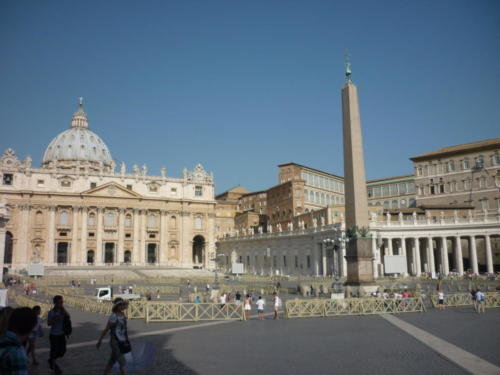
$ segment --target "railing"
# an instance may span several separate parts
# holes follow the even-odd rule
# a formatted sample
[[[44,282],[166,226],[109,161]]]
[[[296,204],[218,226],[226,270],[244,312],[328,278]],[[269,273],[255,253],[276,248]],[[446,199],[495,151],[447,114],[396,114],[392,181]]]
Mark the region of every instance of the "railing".
[[[382,299],[380,298],[350,298],[348,299],[318,300],[290,300],[285,302],[285,313],[287,318],[316,317],[339,316],[359,315],[413,312],[425,312],[425,307],[421,298]]]
[[[245,316],[242,304],[227,303],[223,305],[212,303],[180,303],[158,302],[148,302],[146,305],[146,322],[186,321],[203,321],[226,320],[245,320]]]
[[[444,306],[448,307],[469,306],[473,305],[472,295],[469,293],[455,293],[451,294],[444,294]],[[484,292],[485,300],[484,302],[485,308],[496,308],[500,307],[500,292]],[[431,302],[434,307],[438,306],[438,297],[436,293],[431,296]]]
[[[22,307],[27,307],[32,308],[37,305],[41,307],[41,315],[40,315],[42,319],[46,319],[48,313],[52,307],[52,305],[44,302],[39,301],[21,294],[18,294],[10,289],[9,288],[8,298],[13,301],[17,306]]]

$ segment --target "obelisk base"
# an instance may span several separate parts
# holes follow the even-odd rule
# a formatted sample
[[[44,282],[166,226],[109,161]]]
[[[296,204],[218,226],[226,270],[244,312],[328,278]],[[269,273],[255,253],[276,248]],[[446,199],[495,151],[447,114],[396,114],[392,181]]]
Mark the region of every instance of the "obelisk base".
[[[346,255],[347,267],[347,279],[345,284],[346,288],[346,297],[363,297],[368,296],[372,293],[377,291],[378,287],[374,280],[372,246],[372,238],[358,238],[356,239],[350,239],[347,243]]]

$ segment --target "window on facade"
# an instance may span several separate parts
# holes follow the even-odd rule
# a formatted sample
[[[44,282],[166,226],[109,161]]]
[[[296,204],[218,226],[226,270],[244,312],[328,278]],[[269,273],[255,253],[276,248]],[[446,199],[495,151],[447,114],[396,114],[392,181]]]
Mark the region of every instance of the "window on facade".
[[[95,182],[91,182],[90,185],[90,187],[91,189],[96,188],[96,183]]]
[[[397,184],[391,184],[390,186],[389,184],[390,194],[391,195],[397,195],[398,193],[398,189]]]
[[[93,232],[89,232],[88,235],[88,237],[94,237],[95,235],[95,233]]]
[[[299,258],[296,254],[295,259],[295,268],[298,269],[299,267]]]
[[[149,191],[152,192],[158,192],[158,186],[155,184],[150,184],[149,187]]]
[[[399,186],[399,194],[407,194],[407,184],[405,183],[400,183]]]
[[[124,225],[125,227],[130,228],[132,225],[132,218],[130,214],[128,214],[125,216]]]
[[[488,200],[489,199],[485,198],[481,200],[481,208],[484,210],[488,209]]]
[[[483,168],[484,166],[484,158],[482,156],[478,156],[480,157],[475,158],[475,167],[478,168]]]
[[[309,255],[307,255],[307,268],[310,268],[311,266],[311,256]]]
[[[422,167],[417,167],[416,172],[417,176],[422,176],[422,171],[423,173]]]
[[[461,166],[463,170],[465,170],[470,168],[470,164],[468,159],[465,159],[461,161]]]
[[[61,180],[60,182],[60,186],[66,188],[71,187],[71,181],[67,180]]]
[[[439,186],[439,192],[441,193],[445,193],[445,186],[442,182]]]
[[[194,222],[194,226],[196,230],[201,230],[202,228],[202,218],[200,217],[195,217]]]
[[[126,233],[125,236],[125,238],[131,238],[131,233]]]
[[[60,225],[68,225],[68,212],[66,211],[62,211],[60,214],[60,216],[59,221]]]
[[[39,187],[43,187],[44,185],[44,180],[37,180],[37,186]]]
[[[495,154],[492,159],[494,165],[500,165],[500,154]]]
[[[406,199],[401,199],[400,202],[400,207],[403,208],[407,208],[407,203]]]
[[[88,225],[91,226],[95,226],[95,215],[94,213],[90,213],[88,219]]]
[[[13,183],[13,174],[8,173],[4,173],[3,176],[3,185],[12,185]]]
[[[411,182],[409,183],[407,183],[407,193],[414,193],[416,192],[416,188],[415,183]]]
[[[169,226],[171,229],[175,229],[177,226],[177,221],[175,216],[171,216],[169,222]]]
[[[380,187],[375,187],[372,189],[373,193],[373,197],[380,197],[380,193],[381,193]]]
[[[126,189],[128,190],[132,190],[132,185],[128,184],[127,186],[126,184]]]
[[[367,193],[368,191],[368,196],[369,198],[373,197],[373,193],[372,188],[368,188]]]
[[[148,217],[147,224],[149,228],[155,228],[156,226],[156,216],[152,214],[151,213]]]
[[[202,186],[195,186],[195,196],[200,197],[202,196],[203,192]]]
[[[286,267],[287,267],[287,262],[286,255],[284,255],[283,258],[283,266]]]
[[[455,162],[452,160],[448,162],[448,172],[452,172],[455,171]]]
[[[36,225],[40,225],[43,224],[43,213],[41,211],[37,211],[39,212],[36,212],[35,219],[35,223]]]
[[[114,219],[114,214],[110,212],[108,212],[105,217],[105,226],[110,227],[114,226],[114,222],[115,218]]]
[[[389,201],[384,201],[383,204],[384,209],[388,209],[390,208],[390,204]]]
[[[384,185],[383,187],[382,185],[382,196],[388,196],[389,194],[389,187],[388,185]]]
[[[396,200],[392,200],[391,207],[391,208],[396,209],[398,208],[398,201]]]
[[[430,194],[433,195],[435,194],[435,187],[436,186],[432,185],[430,187]]]

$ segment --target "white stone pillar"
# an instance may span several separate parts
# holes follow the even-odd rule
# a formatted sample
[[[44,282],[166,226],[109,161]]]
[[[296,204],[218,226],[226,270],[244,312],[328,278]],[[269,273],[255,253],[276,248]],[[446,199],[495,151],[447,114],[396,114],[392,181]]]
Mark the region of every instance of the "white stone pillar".
[[[406,240],[403,236],[401,239],[401,251],[400,255],[404,255],[405,256],[407,255],[406,246]]]
[[[326,244],[322,243],[321,244],[322,262],[322,276],[327,276],[327,261],[326,248]]]
[[[388,255],[392,256],[393,254],[393,239],[391,238],[389,238],[387,239],[388,243]]]
[[[124,259],[124,247],[125,229],[124,225],[125,217],[125,209],[123,208],[119,208],[118,225],[118,247],[116,257],[114,260],[116,264],[120,264]]]
[[[487,268],[487,272],[489,273],[493,273],[494,271],[492,253],[491,246],[490,235],[485,235],[485,246],[486,254]]]
[[[71,232],[72,236],[71,243],[71,248],[68,255],[68,263],[69,265],[73,265],[77,263],[77,259],[79,251],[78,242],[78,229],[79,207],[74,205],[73,209],[72,222],[72,228]]]
[[[419,238],[417,237],[415,238],[414,239],[414,248],[415,268],[415,276],[419,277],[421,274],[421,262],[420,249],[420,245]]]
[[[98,265],[103,265],[104,258],[103,255],[103,210],[100,206],[97,209],[97,216],[96,239],[96,243],[95,264]]]
[[[2,223],[3,219],[4,218],[0,217],[0,280],[3,280],[4,257],[5,255],[5,248],[6,232],[6,228],[4,227],[5,223]]]
[[[55,218],[56,206],[49,206],[48,210],[49,216],[47,231],[47,244],[45,261],[45,265],[50,266],[55,265]]]
[[[81,218],[81,244],[80,253],[78,257],[77,258],[77,262],[78,262],[84,266],[87,262],[87,247],[88,225],[88,208],[86,207],[82,207]]]
[[[473,273],[477,275],[478,273],[479,275],[478,266],[477,251],[475,237],[473,234],[471,237],[470,235],[470,261],[472,268]]]
[[[134,265],[138,263],[140,250],[140,236],[139,232],[140,224],[140,216],[139,212],[141,212],[137,209],[134,209],[133,214],[133,248],[132,257],[131,261]]]
[[[448,275],[449,273],[449,264],[448,255],[447,238],[445,237],[441,237],[441,251],[442,267],[442,271],[444,275]]]
[[[165,210],[160,210],[160,242],[157,262],[161,265],[167,265],[168,261],[168,250],[167,246],[168,242],[167,237],[167,214]]]
[[[342,267],[342,277],[347,277],[347,269],[346,250],[346,244],[345,242],[341,242],[341,255],[342,263],[341,261]]]
[[[146,236],[147,214],[147,210],[141,210],[140,213],[141,220],[140,231],[140,249],[139,253],[140,259],[139,261],[141,265],[147,264],[146,259]]]
[[[455,256],[456,270],[459,274],[460,275],[464,275],[463,259],[461,243],[461,237],[456,235],[455,240]]]
[[[318,244],[316,243],[314,243],[314,247],[312,252],[313,262],[313,271],[315,276],[319,276],[319,261],[320,253],[319,255],[320,250]]]
[[[13,257],[12,264],[18,266],[15,268],[25,268],[29,262],[28,256],[29,236],[30,206],[26,204],[27,205],[19,205],[20,214],[19,231],[19,240],[16,247],[13,251]]]
[[[378,278],[379,277],[378,272],[378,256],[377,241],[375,236],[373,236],[372,239],[372,250],[373,262],[373,266],[374,278]]]
[[[427,258],[429,266],[429,271],[431,274],[432,278],[434,278],[436,274],[435,271],[435,264],[434,255],[433,242],[432,237],[428,237],[427,240]]]

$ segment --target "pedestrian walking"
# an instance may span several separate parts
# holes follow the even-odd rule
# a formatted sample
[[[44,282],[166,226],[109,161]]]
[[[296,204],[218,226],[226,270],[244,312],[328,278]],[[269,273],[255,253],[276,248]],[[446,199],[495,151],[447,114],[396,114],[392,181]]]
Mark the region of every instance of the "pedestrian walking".
[[[260,320],[264,320],[264,310],[265,302],[260,295],[256,303],[257,307],[258,315],[258,319]]]
[[[220,296],[220,307],[221,309],[225,306],[227,298],[227,296],[225,292]]]
[[[438,290],[438,307],[439,309],[443,309],[445,308],[444,301],[444,294],[442,290]]]
[[[281,299],[277,294],[275,291],[273,299],[274,311],[274,319],[277,320],[279,319],[279,311],[281,307],[282,303]]]
[[[28,375],[28,359],[23,344],[27,339],[37,322],[37,318],[33,310],[27,307],[13,309],[8,324],[7,330],[0,338],[0,374],[5,375]]]
[[[251,306],[252,300],[249,294],[247,294],[245,299],[244,302],[244,306],[245,316],[247,320],[250,316],[251,310]]]
[[[50,328],[49,340],[50,342],[50,352],[48,361],[50,369],[54,370],[54,374],[62,374],[62,371],[56,362],[58,358],[62,358],[66,351],[66,336],[70,334],[68,327],[68,320],[70,323],[70,316],[63,306],[63,297],[59,295],[53,296],[54,307],[49,311],[48,316],[47,323]]]
[[[475,310],[479,313],[481,313],[481,312],[485,313],[485,296],[483,292],[479,289],[478,289],[475,296],[476,298],[477,309]]]
[[[37,318],[37,322],[34,328],[30,334],[28,340],[27,354],[31,359],[34,366],[38,365],[38,361],[36,359],[36,343],[37,339],[43,337],[43,333],[42,320],[40,316],[41,312],[41,307],[37,305],[32,308]]]
[[[235,303],[238,305],[240,305],[241,301],[241,295],[239,291],[237,291],[235,295]]]
[[[473,306],[474,309],[477,313],[477,307],[478,309],[476,297],[477,290],[473,289],[471,291]]]
[[[97,349],[99,349],[103,339],[109,331],[110,333],[110,337],[111,355],[104,370],[104,375],[110,374],[115,363],[118,362],[120,369],[120,375],[127,375],[126,366],[126,361],[124,355],[132,350],[128,337],[127,326],[127,319],[124,313],[128,306],[128,302],[120,298],[116,298],[113,303],[112,313],[109,318],[106,326],[100,336],[96,345]]]

